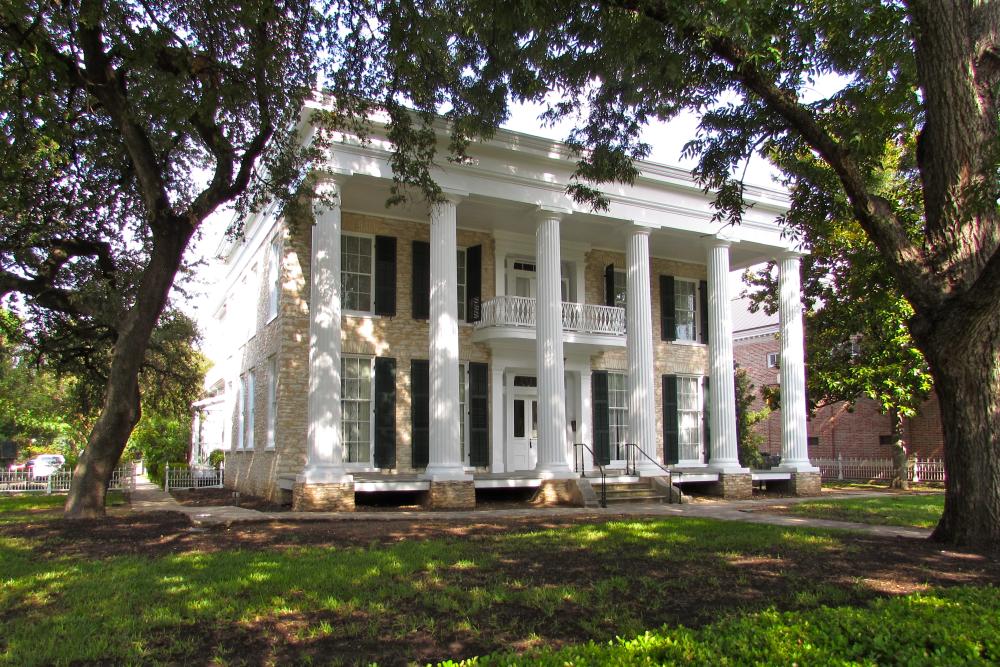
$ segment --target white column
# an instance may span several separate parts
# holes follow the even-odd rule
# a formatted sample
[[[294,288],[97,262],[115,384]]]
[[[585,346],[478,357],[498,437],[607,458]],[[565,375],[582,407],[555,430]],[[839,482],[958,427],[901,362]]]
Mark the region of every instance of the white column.
[[[583,449],[582,454],[584,462],[584,470],[588,472],[594,468],[594,456],[590,453],[595,450],[593,439],[592,379],[592,371],[588,369],[579,372],[579,408],[577,438],[577,442],[584,443],[590,447],[590,451]]]
[[[818,469],[810,464],[807,443],[806,401],[804,363],[804,350],[800,274],[800,254],[789,252],[779,256],[779,307],[781,348],[780,365],[780,381],[782,436],[781,469],[803,472],[814,472]]]
[[[629,401],[629,426],[631,438],[645,455],[636,454],[640,474],[655,475],[663,472],[654,462],[658,460],[656,449],[654,374],[655,360],[653,354],[650,275],[649,228],[634,226],[630,232],[626,253],[627,279],[627,291],[626,304]]]
[[[728,288],[730,241],[715,236],[708,243],[708,258],[709,356],[710,367],[709,400],[711,445],[709,467],[720,472],[747,472],[739,466],[737,442],[731,307]]]
[[[329,179],[318,183],[317,192],[323,200],[318,199],[311,239],[310,294],[310,324],[307,456],[306,466],[296,480],[307,484],[350,483],[353,478],[345,473],[341,432],[341,216],[340,189],[336,180]]]
[[[457,311],[456,225],[458,197],[450,197],[431,206],[430,223],[430,266],[429,389],[430,416],[429,423],[429,460],[425,475],[432,480],[465,480],[472,478],[465,474],[461,457],[458,374],[459,370],[459,345]]]
[[[491,461],[490,472],[496,473],[505,472],[504,455],[506,447],[504,426],[505,422],[504,409],[504,371],[497,368],[497,363],[494,358],[491,367],[491,379],[490,390],[491,410],[490,414],[491,424]]]
[[[536,322],[536,351],[538,378],[538,415],[539,447],[536,472],[551,478],[566,478],[574,476],[569,464],[566,439],[565,395],[561,292],[560,225],[561,214],[543,210],[539,212],[536,236],[537,286]]]

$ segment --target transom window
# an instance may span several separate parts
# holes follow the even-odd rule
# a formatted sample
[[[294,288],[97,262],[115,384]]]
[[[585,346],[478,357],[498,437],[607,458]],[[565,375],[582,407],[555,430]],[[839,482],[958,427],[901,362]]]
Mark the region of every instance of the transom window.
[[[373,256],[373,239],[368,237],[349,235],[342,235],[341,263],[342,307],[346,310],[367,312],[372,310]]]
[[[677,278],[674,282],[675,306],[676,340],[686,340],[695,341],[697,337],[697,282]]]
[[[341,429],[346,463],[371,463],[372,372],[372,362],[371,358],[342,357],[341,402],[342,412]]]
[[[703,401],[701,393],[701,379],[697,377],[677,377],[678,437],[680,459],[688,460],[700,460],[702,456],[702,417]]]
[[[628,437],[629,419],[627,375],[619,373],[608,373],[608,399],[611,458],[618,460],[624,459],[626,455],[624,447]]]

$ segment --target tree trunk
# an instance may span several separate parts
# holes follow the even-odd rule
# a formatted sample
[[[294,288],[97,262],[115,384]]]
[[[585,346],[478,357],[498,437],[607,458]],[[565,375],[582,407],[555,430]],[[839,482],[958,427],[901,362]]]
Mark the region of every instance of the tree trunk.
[[[153,249],[137,293],[135,303],[125,316],[114,347],[103,408],[75,468],[72,483],[64,509],[66,518],[96,518],[104,516],[106,490],[130,435],[141,415],[138,377],[152,333],[165,304],[191,233],[175,222],[168,233],[154,234]]]
[[[932,326],[918,318],[913,331],[931,367],[940,404],[947,478],[944,513],[932,536],[934,540],[958,546],[967,546],[988,551],[1000,551],[1000,319],[980,312],[959,312],[957,308],[949,308],[945,317],[938,317]]]

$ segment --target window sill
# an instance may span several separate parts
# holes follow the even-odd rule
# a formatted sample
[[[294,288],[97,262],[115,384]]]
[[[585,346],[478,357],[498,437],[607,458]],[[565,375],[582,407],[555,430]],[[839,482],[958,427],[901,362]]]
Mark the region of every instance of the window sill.
[[[682,345],[687,346],[691,346],[708,347],[708,344],[695,340],[684,340],[662,341],[661,342],[672,344]]]

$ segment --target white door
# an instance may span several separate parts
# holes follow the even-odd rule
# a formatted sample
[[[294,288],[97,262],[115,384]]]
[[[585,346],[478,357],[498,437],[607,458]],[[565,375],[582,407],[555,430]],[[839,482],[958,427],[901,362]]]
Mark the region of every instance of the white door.
[[[533,470],[537,462],[537,393],[519,392],[514,394],[512,404],[513,430],[509,439],[509,470]]]

